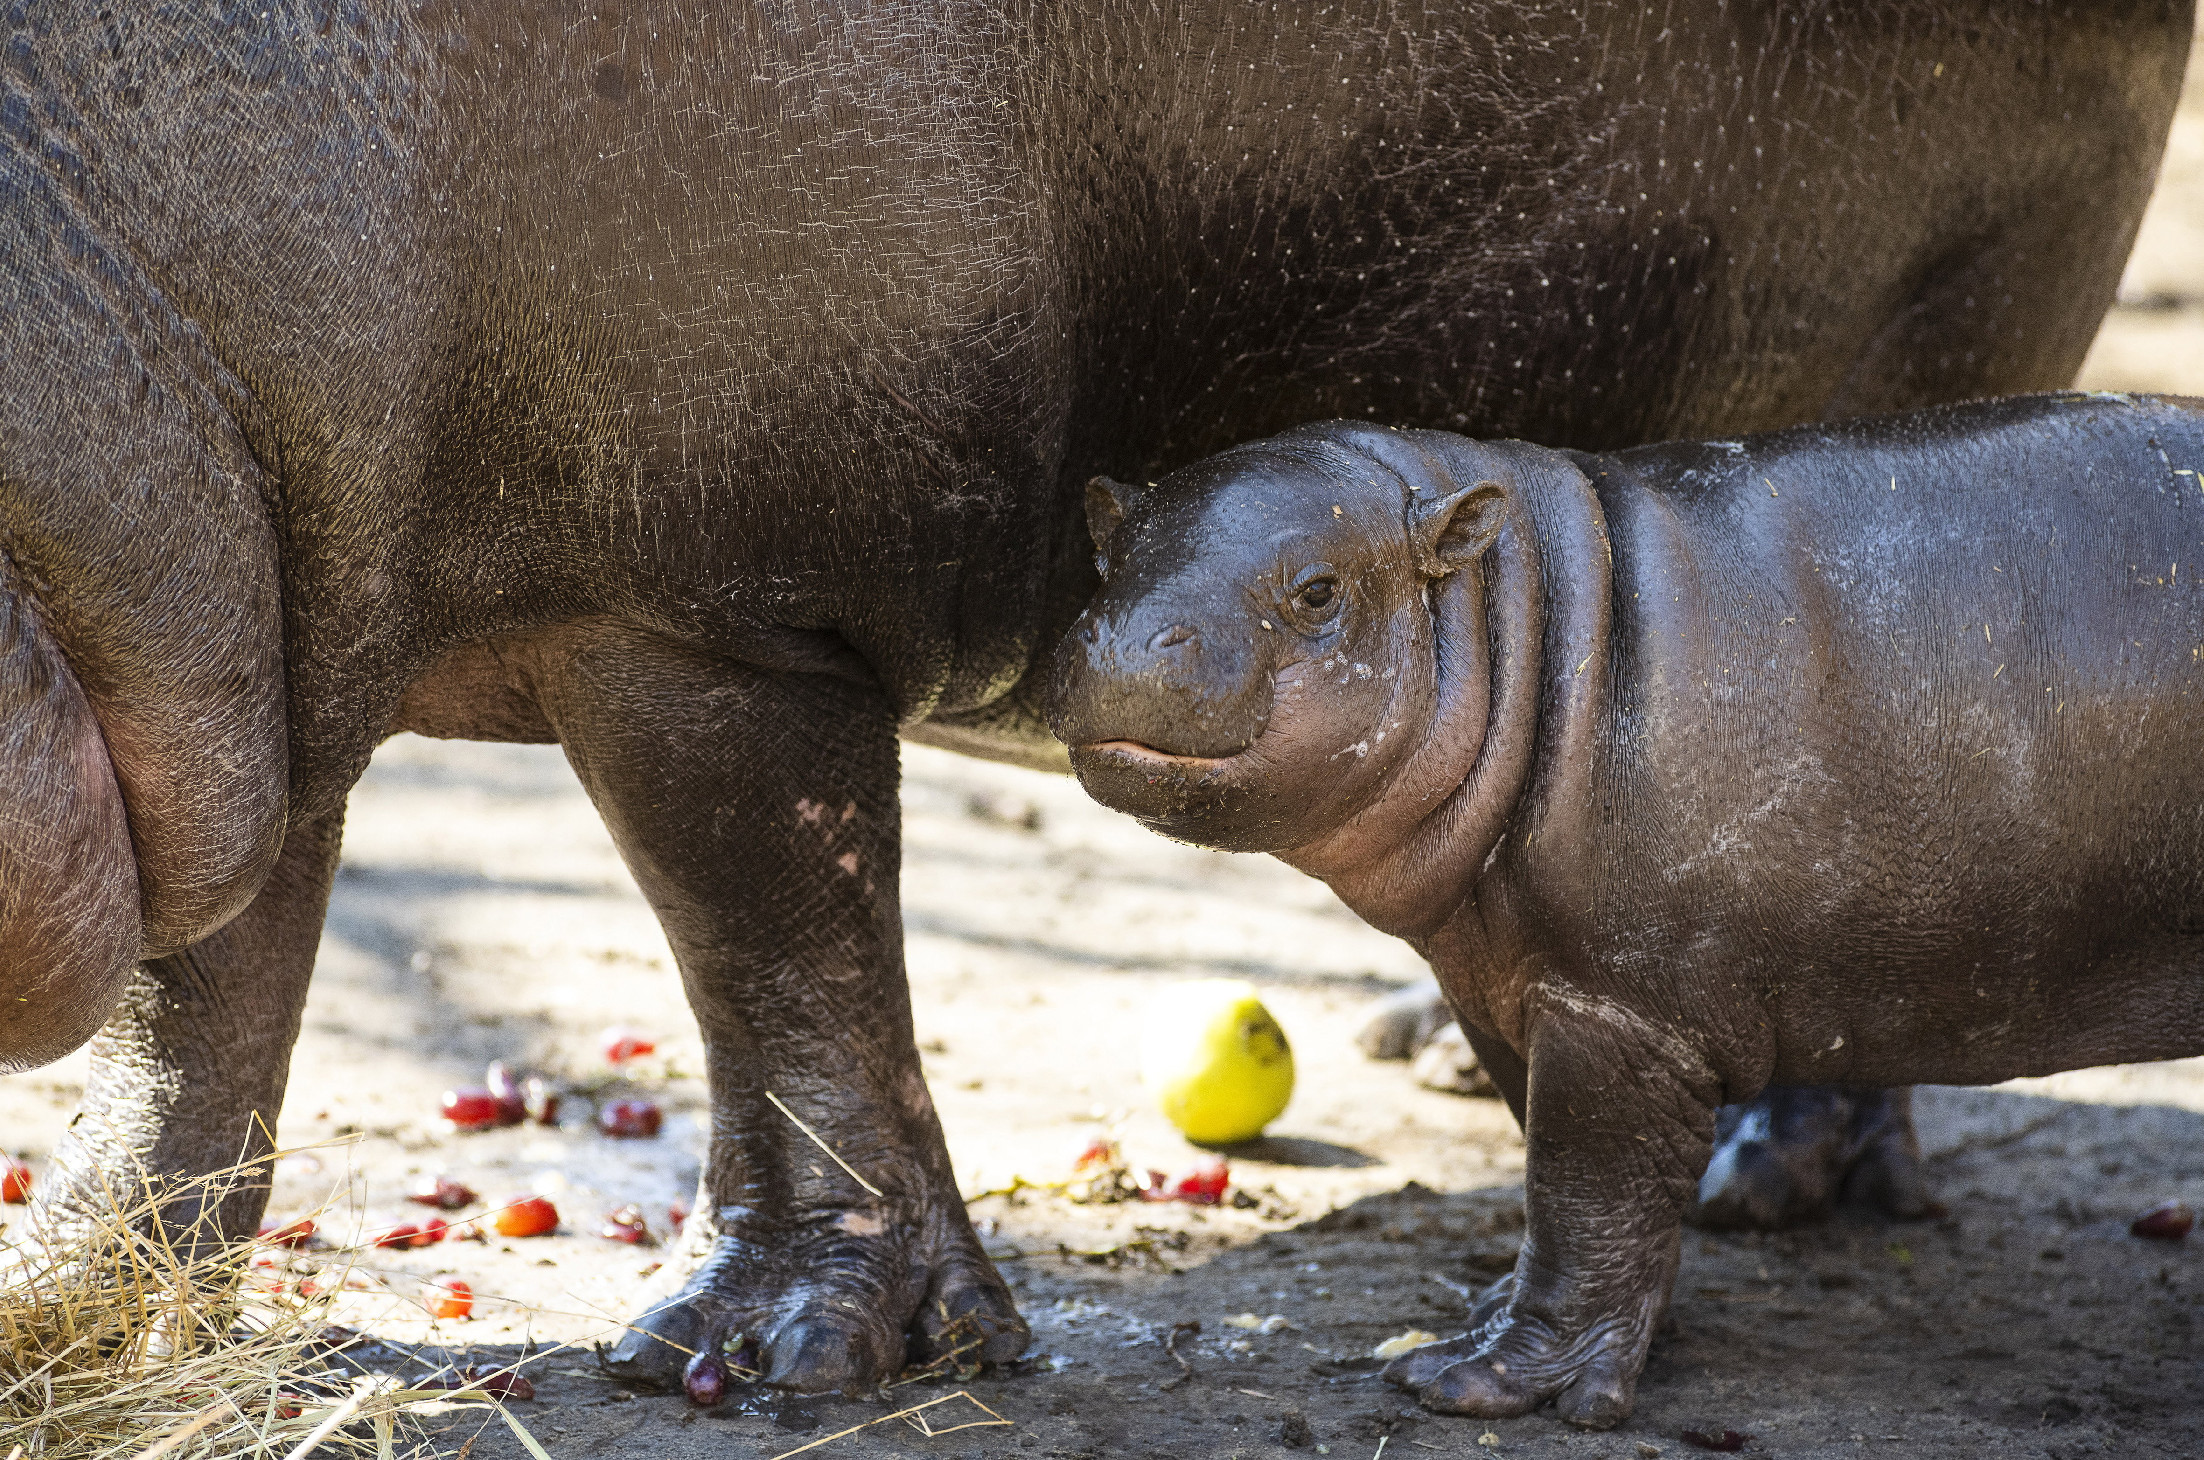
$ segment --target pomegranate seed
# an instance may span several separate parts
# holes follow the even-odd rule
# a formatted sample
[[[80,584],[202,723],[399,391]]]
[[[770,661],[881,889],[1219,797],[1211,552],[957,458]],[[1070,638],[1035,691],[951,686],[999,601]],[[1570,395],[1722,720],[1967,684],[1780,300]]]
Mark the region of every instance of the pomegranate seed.
[[[556,1230],[559,1219],[555,1205],[546,1198],[535,1196],[515,1200],[493,1216],[492,1225],[501,1236],[521,1238],[543,1235]]]
[[[718,1405],[724,1399],[728,1376],[725,1362],[715,1346],[695,1354],[685,1367],[683,1379],[684,1392],[691,1405],[708,1408]]]
[[[454,1210],[479,1200],[478,1195],[465,1185],[441,1175],[430,1177],[422,1177],[407,1193],[407,1198],[415,1203],[447,1210]]]
[[[29,1200],[33,1182],[33,1176],[30,1167],[0,1153],[0,1203],[11,1204],[26,1204]]]
[[[614,1027],[604,1031],[601,1037],[601,1046],[604,1057],[608,1062],[617,1065],[638,1057],[655,1053],[655,1041],[649,1036],[632,1028]]]
[[[2168,1241],[2180,1241],[2191,1231],[2195,1222],[2195,1213],[2185,1202],[2174,1200],[2156,1205],[2137,1216],[2130,1225],[2131,1233],[2139,1237]]]
[[[523,1084],[523,1104],[526,1115],[542,1125],[553,1125],[557,1123],[561,1097],[560,1092],[541,1076],[530,1076]]]
[[[613,1100],[600,1109],[597,1118],[598,1129],[608,1136],[618,1138],[649,1138],[660,1134],[662,1115],[657,1103],[647,1100]]]
[[[431,1318],[451,1320],[466,1319],[471,1316],[473,1297],[470,1285],[461,1280],[455,1279],[430,1287],[424,1303]]]
[[[1195,1204],[1214,1205],[1220,1202],[1229,1184],[1228,1163],[1220,1158],[1198,1165],[1177,1180],[1170,1192],[1175,1199]]]
[[[650,1243],[651,1237],[644,1218],[638,1206],[629,1203],[606,1215],[601,1231],[603,1238],[639,1245]]]
[[[527,1113],[522,1085],[503,1061],[495,1061],[487,1067],[485,1085],[487,1092],[497,1104],[497,1123],[501,1125],[517,1125],[525,1119]]]
[[[417,1245],[421,1231],[420,1226],[408,1223],[395,1227],[375,1238],[373,1245],[379,1248],[403,1248]]]
[[[497,1099],[488,1089],[481,1087],[460,1087],[445,1091],[441,1100],[441,1115],[458,1130],[473,1131],[488,1129],[504,1123],[502,1109]]]
[[[272,1221],[262,1223],[257,1234],[260,1240],[272,1245],[296,1249],[305,1248],[316,1234],[316,1224],[310,1219],[302,1219],[285,1224],[278,1224]]]

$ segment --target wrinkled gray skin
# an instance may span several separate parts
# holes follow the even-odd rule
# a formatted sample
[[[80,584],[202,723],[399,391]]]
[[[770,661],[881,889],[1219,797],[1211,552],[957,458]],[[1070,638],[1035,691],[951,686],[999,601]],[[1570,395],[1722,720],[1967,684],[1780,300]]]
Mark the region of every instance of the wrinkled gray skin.
[[[662,921],[704,1033],[714,1113],[691,1271],[614,1358],[630,1375],[669,1378],[689,1349],[745,1333],[778,1384],[864,1388],[914,1354],[1011,1355],[1025,1330],[966,1222],[912,1044],[898,905],[897,735],[1059,764],[1040,712],[1053,648],[1094,587],[1079,494],[1097,471],[1140,479],[1304,419],[1354,416],[1608,447],[2069,381],[2109,300],[2152,180],[2191,33],[2187,4],[2068,7],[1957,0],[1813,11],[1771,4],[1422,0],[1254,8],[1229,0],[717,6],[472,0],[186,0],[162,6],[20,0],[0,45],[0,1069],[42,1063],[97,1035],[92,1083],[35,1212],[45,1227],[76,1220],[101,1171],[204,1172],[259,1150],[281,1097],[350,785],[390,732],[560,742]],[[765,1091],[781,1095],[885,1195],[817,1165]],[[219,1213],[228,1232],[249,1232],[264,1195],[249,1183]]]
[[[1398,1359],[1388,1375],[1433,1408],[1496,1418],[1555,1401],[1566,1420],[1599,1428],[1622,1420],[1677,1266],[1680,1228],[1717,1134],[1717,1108],[1779,1085],[1968,1084],[2204,1049],[2204,401],[2028,397],[1726,441],[1590,455],[1342,423],[1305,427],[1186,468],[1143,490],[1097,482],[1090,499],[1107,582],[1059,654],[1055,722],[1089,791],[1165,833],[1210,846],[1275,852],[1424,954],[1527,1135],[1527,1235],[1516,1270],[1480,1300],[1469,1336]],[[1886,1144],[1900,1134],[1785,1098],[1730,1118],[1734,1161],[1779,1136]]]

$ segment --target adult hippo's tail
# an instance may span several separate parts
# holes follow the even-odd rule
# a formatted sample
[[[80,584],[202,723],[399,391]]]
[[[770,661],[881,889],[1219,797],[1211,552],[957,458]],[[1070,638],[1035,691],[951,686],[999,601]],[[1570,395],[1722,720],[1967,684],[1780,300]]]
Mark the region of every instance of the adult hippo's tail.
[[[260,468],[236,424],[246,396],[133,260],[104,245],[84,219],[82,191],[49,138],[35,155],[13,134],[0,139],[0,1073],[50,1061],[84,1043],[108,1017],[134,964],[190,945],[237,913],[262,883],[283,839],[287,760],[278,557]]]

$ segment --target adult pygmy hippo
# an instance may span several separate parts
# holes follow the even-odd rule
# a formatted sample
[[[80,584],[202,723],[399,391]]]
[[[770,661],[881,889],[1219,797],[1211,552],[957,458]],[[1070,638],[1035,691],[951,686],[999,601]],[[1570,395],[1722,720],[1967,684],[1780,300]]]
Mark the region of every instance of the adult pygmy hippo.
[[[2204,1049],[2204,402],[2066,395],[2022,398],[1752,437],[1594,455],[1341,423],[1308,426],[1201,461],[1142,491],[1097,482],[1088,507],[1107,582],[1061,650],[1054,721],[1091,793],[1167,834],[1216,847],[1276,852],[1426,955],[1528,1134],[1528,1234],[1515,1271],[1480,1300],[1469,1336],[1401,1358],[1389,1374],[1434,1409],[1502,1417],[1556,1399],[1565,1418],[1595,1428],[1622,1420],[1678,1263],[1679,1218],[1707,1161],[1717,1107],[1779,1083],[1973,1083]]]

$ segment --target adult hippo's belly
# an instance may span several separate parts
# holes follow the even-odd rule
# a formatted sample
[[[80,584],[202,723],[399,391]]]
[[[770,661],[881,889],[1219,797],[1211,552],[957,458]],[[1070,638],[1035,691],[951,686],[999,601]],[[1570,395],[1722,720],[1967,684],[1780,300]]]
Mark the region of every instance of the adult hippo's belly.
[[[1060,764],[1040,711],[1050,652],[1093,588],[1080,485],[1098,471],[1135,480],[1310,417],[1358,417],[1599,448],[2066,382],[2112,293],[2168,125],[2190,29],[2187,5],[2078,14],[1983,0],[1880,9],[1858,21],[1756,5],[1343,4],[1312,11],[1226,3],[682,7],[360,3],[238,12],[189,3],[139,15],[52,0],[12,14],[0,146],[0,1062],[21,1068],[97,1036],[93,1079],[36,1219],[69,1223],[101,1169],[225,1167],[278,1110],[351,782],[391,730],[562,742],[665,926],[704,1031],[716,1115],[689,1268],[616,1356],[638,1375],[671,1375],[688,1352],[744,1334],[776,1383],[862,1387],[917,1353],[1014,1354],[1024,1329],[966,1223],[912,1045],[897,901],[896,735]],[[805,1118],[869,1183],[811,1162],[768,1092]],[[249,1231],[264,1193],[240,1187],[221,1218]]]

